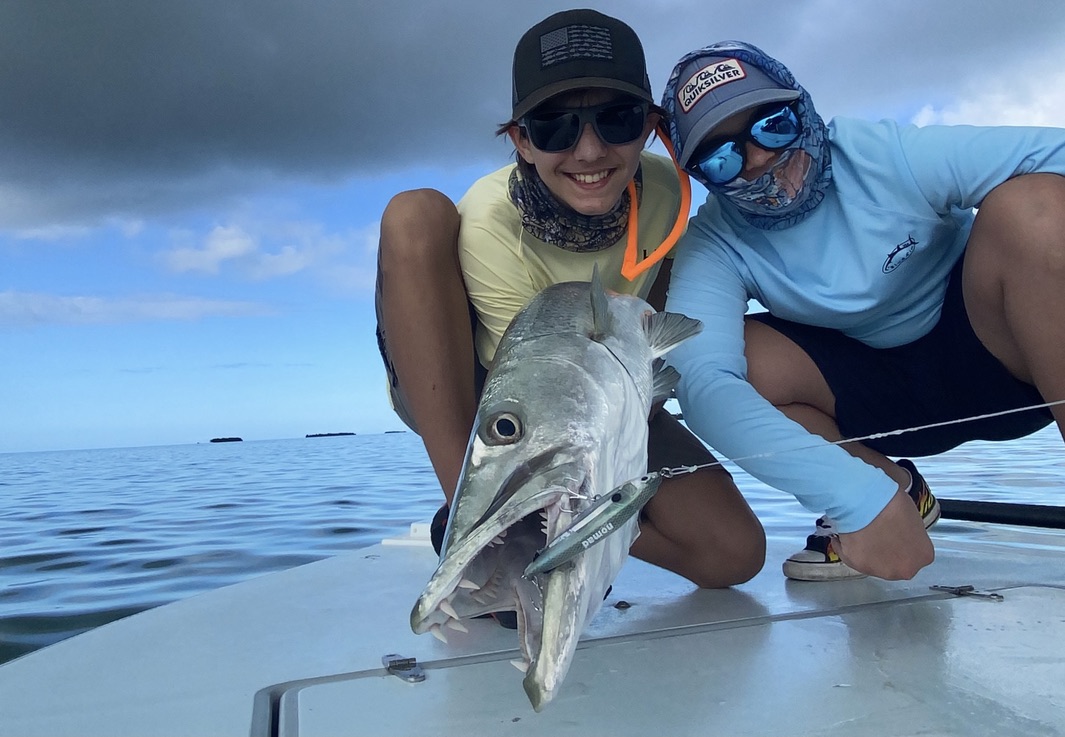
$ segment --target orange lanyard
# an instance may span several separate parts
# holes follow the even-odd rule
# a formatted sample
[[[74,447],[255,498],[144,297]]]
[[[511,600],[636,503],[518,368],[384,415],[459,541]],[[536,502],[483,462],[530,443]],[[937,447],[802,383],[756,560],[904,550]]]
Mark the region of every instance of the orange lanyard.
[[[680,183],[681,199],[676,220],[672,229],[660,245],[648,256],[641,261],[637,262],[638,240],[638,208],[636,188],[634,182],[630,181],[627,188],[630,199],[630,207],[627,226],[627,243],[621,273],[630,282],[663,259],[676,243],[685,230],[691,203],[691,189],[689,177],[679,166],[667,131],[660,129],[659,135],[671,158],[678,173]]]

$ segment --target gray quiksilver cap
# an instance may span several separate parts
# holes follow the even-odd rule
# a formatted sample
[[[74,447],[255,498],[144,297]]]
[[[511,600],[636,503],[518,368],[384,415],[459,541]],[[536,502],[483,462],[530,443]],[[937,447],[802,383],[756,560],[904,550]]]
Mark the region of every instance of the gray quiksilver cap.
[[[643,48],[636,33],[624,22],[593,10],[578,9],[560,12],[550,16],[527,31],[518,42],[513,61],[513,120],[519,120],[534,108],[553,96],[570,90],[588,88],[605,88],[621,91],[649,103],[653,102]]]
[[[734,58],[715,56],[694,58],[680,73],[673,113],[682,146],[677,153],[680,166],[685,167],[704,136],[726,119],[738,112],[772,102],[796,100],[800,95],[799,91],[782,87],[757,67]]]

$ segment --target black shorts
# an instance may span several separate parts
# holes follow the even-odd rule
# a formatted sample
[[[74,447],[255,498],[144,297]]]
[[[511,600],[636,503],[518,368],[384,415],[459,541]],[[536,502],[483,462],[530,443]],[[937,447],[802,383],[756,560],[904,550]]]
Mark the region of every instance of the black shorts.
[[[910,344],[884,349],[873,348],[838,331],[791,322],[764,313],[747,316],[769,326],[791,339],[812,358],[835,396],[837,427],[846,439],[994,413],[1044,403],[1036,388],[1013,377],[976,337],[965,309],[962,291],[962,257],[951,272],[939,323],[926,335]],[[1026,436],[1048,425],[1054,419],[1046,407],[864,441],[866,445],[890,457],[935,455],[972,440],[1008,440]]]

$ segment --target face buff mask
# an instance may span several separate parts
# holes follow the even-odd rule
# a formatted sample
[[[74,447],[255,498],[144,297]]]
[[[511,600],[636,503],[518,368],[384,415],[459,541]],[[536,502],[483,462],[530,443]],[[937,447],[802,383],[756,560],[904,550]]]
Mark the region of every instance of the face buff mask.
[[[794,102],[803,131],[799,139],[781,154],[777,163],[767,172],[751,183],[740,179],[723,186],[715,186],[704,180],[704,185],[752,226],[766,230],[781,230],[800,222],[821,202],[831,181],[831,163],[825,124],[813,107],[811,97],[796,81],[788,69],[753,46],[739,42],[722,42],[688,54],[678,62],[663,94],[663,106],[669,111],[675,98],[680,70],[687,61],[702,56],[730,56],[757,67],[784,88],[798,90],[801,96]],[[671,122],[670,132],[674,145],[678,143],[676,125]]]
[[[773,213],[781,216],[793,210],[803,201],[806,190],[806,179],[813,161],[803,149],[793,149],[782,153],[780,159],[763,175],[751,182],[741,178],[724,185],[721,190],[721,194],[730,199],[737,208],[753,213]]]

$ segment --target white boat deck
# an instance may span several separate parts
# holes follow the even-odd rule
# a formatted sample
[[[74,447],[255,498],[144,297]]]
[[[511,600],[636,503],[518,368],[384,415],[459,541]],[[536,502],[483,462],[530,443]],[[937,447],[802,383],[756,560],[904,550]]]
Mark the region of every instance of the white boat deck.
[[[1065,532],[944,520],[932,530],[938,561],[909,582],[866,580],[820,584],[788,582],[778,568],[797,541],[771,538],[766,569],[750,583],[730,590],[701,591],[679,578],[630,559],[584,639],[558,697],[539,715],[531,709],[511,660],[517,656],[516,635],[487,620],[472,621],[469,634],[451,633],[448,644],[409,631],[409,611],[436,563],[427,541],[381,545],[250,581],[135,615],[0,666],[0,735],[482,735],[572,734],[885,735],[907,734],[1052,735],[1065,733]],[[416,659],[426,678],[412,684],[386,672],[381,658],[391,653]],[[967,585],[1001,594],[1003,601],[935,592],[929,585]]]

